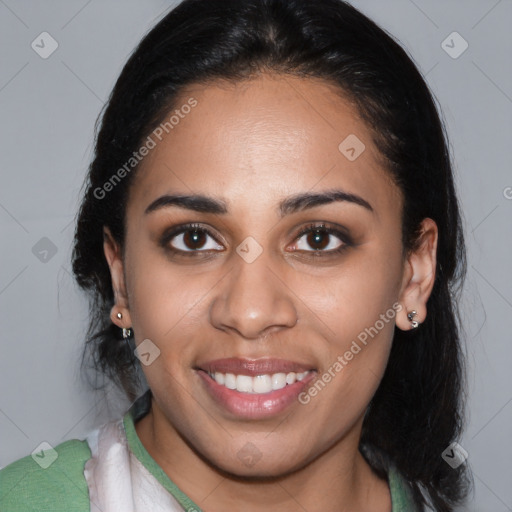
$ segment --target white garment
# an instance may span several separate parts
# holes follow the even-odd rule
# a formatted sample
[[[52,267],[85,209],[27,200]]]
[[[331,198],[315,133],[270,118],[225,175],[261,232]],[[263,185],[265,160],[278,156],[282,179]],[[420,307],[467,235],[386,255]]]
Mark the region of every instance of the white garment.
[[[129,449],[122,419],[108,423],[91,432],[87,437],[87,441],[91,450],[92,456],[85,464],[84,473],[89,489],[91,512],[183,512],[184,508],[179,503],[144,466]]]

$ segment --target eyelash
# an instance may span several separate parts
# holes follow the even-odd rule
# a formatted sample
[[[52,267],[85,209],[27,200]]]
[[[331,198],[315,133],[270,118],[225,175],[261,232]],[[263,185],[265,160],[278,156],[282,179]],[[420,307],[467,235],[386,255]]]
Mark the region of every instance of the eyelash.
[[[346,250],[353,245],[352,241],[346,233],[321,223],[314,224],[314,223],[302,228],[293,241],[298,242],[304,235],[318,231],[330,235],[337,237],[342,243],[339,248],[326,251],[321,249],[315,250],[305,251],[310,257],[327,257],[341,254]],[[184,251],[173,247],[168,243],[178,235],[189,232],[196,231],[206,234],[218,243],[213,234],[206,228],[198,224],[191,223],[175,227],[164,234],[160,241],[160,245],[172,254],[176,254],[188,257],[195,257],[199,253],[207,253],[211,251],[222,252],[214,250],[194,250]]]

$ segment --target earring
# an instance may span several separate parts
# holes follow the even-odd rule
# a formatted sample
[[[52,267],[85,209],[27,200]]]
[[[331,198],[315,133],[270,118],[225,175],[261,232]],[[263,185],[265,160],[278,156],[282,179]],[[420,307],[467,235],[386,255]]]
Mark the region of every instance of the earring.
[[[126,340],[131,337],[132,333],[132,332],[131,328],[122,328],[122,333],[124,340]]]
[[[414,316],[417,316],[417,312],[414,310],[411,311],[407,313],[407,315],[408,320],[411,322],[412,329],[416,329],[419,325],[419,322],[415,320],[413,320]]]
[[[122,319],[122,313],[120,312],[117,313],[117,318],[120,319]]]

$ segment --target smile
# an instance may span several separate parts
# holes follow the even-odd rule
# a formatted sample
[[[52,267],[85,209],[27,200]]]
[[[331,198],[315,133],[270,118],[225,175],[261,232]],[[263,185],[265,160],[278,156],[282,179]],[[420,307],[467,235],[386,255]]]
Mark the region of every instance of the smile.
[[[302,381],[310,372],[306,371],[299,373],[293,372],[283,373],[265,374],[253,376],[245,375],[236,375],[232,373],[227,373],[215,372],[209,373],[210,377],[218,384],[232,390],[235,390],[242,393],[255,393],[262,394],[281,389],[288,385],[291,385],[298,381]]]
[[[236,420],[262,420],[271,418],[284,413],[295,404],[299,404],[298,395],[316,377],[317,371],[312,365],[287,360],[270,358],[250,359],[238,358],[237,357],[204,362],[195,367],[196,373],[202,382],[206,393],[221,411]]]

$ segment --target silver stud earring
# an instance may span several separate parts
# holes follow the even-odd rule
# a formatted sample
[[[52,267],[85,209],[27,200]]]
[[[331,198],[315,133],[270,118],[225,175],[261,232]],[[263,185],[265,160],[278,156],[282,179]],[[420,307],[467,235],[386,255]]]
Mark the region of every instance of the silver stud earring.
[[[122,319],[122,313],[120,312],[117,313],[117,318],[120,319]]]
[[[408,320],[411,322],[412,329],[416,329],[419,325],[419,322],[413,319],[417,314],[418,313],[414,310],[411,311],[407,313],[407,315]]]

